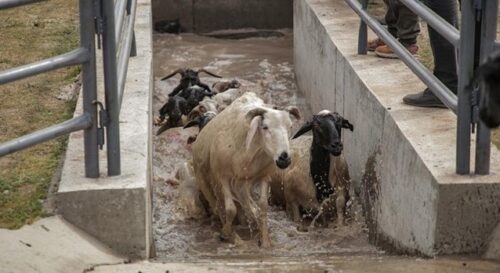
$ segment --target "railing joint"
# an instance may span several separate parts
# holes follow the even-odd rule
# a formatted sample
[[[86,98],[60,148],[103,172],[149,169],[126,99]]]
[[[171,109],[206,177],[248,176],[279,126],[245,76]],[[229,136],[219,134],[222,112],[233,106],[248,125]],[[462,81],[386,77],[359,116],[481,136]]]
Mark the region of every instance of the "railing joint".
[[[95,100],[91,103],[98,105],[99,111],[98,113],[99,117],[99,123],[97,127],[98,141],[98,145],[100,150],[102,150],[105,143],[104,127],[108,127],[107,126],[109,122],[109,116],[103,105],[100,101]]]

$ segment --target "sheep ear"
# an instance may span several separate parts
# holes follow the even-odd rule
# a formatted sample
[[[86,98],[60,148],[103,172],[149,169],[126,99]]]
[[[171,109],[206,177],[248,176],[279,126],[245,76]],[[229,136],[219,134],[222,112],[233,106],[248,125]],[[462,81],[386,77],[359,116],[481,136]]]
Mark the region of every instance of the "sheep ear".
[[[192,144],[194,141],[195,143],[195,141],[197,137],[197,135],[193,136],[189,136],[187,140],[187,144]]]
[[[211,76],[218,78],[223,78],[220,76],[215,74],[204,69],[200,69],[195,73],[198,74],[203,72]]]
[[[250,125],[249,132],[248,130],[246,141],[246,150],[248,151],[252,143],[254,137],[257,131],[262,120],[262,116],[258,115],[251,120]]]
[[[297,138],[304,134],[312,129],[312,122],[308,121],[310,122],[306,122],[298,131],[292,138],[293,139]]]
[[[254,117],[259,116],[263,117],[263,115],[268,111],[262,108],[256,108],[251,110],[246,114],[246,118],[249,123],[252,121],[253,121]]]
[[[179,73],[180,74],[182,75],[180,76],[184,76],[185,72],[184,69],[178,69],[176,70],[170,74],[161,79],[161,81],[168,79]]]
[[[185,129],[188,128],[195,126],[198,126],[200,123],[200,119],[198,118],[200,117],[196,118],[187,123],[183,128]]]
[[[353,131],[354,128],[352,124],[346,119],[342,119],[342,128],[345,128],[351,130],[349,131]]]
[[[294,117],[295,119],[300,120],[301,118],[300,112],[298,108],[296,107],[290,106],[286,108],[286,111],[288,111],[290,115]]]

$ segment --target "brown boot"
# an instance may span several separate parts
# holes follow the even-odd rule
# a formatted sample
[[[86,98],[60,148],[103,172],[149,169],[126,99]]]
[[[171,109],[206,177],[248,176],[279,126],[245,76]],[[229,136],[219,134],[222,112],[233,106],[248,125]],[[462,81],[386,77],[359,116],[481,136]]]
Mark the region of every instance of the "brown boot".
[[[390,47],[386,45],[378,47],[375,50],[375,54],[380,57],[382,58],[397,59],[398,57]],[[406,48],[412,55],[416,55],[418,51],[419,47],[417,46],[419,45],[414,44],[406,46]]]
[[[376,48],[380,46],[384,46],[386,44],[379,38],[378,38],[368,41],[367,50],[372,52],[376,50]]]

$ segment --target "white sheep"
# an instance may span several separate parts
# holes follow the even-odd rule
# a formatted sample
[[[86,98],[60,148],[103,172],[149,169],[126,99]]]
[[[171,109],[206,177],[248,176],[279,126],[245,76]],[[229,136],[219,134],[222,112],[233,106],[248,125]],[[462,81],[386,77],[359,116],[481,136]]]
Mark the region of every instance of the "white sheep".
[[[268,197],[269,191],[269,174],[273,172],[276,166],[283,169],[289,166],[290,162],[289,151],[289,133],[292,123],[288,112],[266,107],[263,101],[253,93],[245,93],[222,112],[217,115],[199,134],[192,147],[194,172],[200,189],[209,205],[211,212],[219,217],[223,225],[221,238],[237,243],[241,239],[233,230],[233,221],[237,215],[243,213],[248,220],[257,224],[260,232],[260,242],[262,247],[270,247],[271,243],[269,236],[267,224]],[[254,186],[258,187],[259,198],[255,201],[252,195]]]

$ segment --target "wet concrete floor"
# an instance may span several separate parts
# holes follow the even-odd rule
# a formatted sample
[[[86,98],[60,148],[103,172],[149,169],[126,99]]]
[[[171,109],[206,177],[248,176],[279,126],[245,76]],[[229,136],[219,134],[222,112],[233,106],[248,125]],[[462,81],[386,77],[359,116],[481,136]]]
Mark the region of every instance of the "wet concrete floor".
[[[289,220],[281,208],[272,207],[269,216],[269,226],[273,247],[268,250],[260,250],[247,227],[240,227],[236,230],[247,240],[243,246],[236,246],[221,242],[218,236],[219,226],[208,219],[186,215],[185,197],[178,182],[174,178],[178,166],[190,157],[190,146],[186,144],[187,137],[196,134],[197,129],[173,128],[154,138],[153,170],[154,236],[157,257],[155,261],[195,261],[199,263],[210,261],[223,264],[238,263],[241,268],[250,263],[251,272],[280,272],[284,271],[295,272],[491,272],[500,271],[499,264],[458,257],[433,259],[429,260],[414,257],[392,256],[368,243],[368,232],[363,220],[360,207],[355,199],[351,207],[352,218],[346,227],[318,228],[308,232],[297,232],[297,224]],[[242,90],[255,92],[267,103],[282,106],[297,105],[306,119],[312,115],[304,99],[299,93],[295,84],[293,68],[293,42],[291,31],[283,30],[284,36],[272,38],[251,38],[238,40],[220,39],[189,34],[175,35],[154,33],[154,72],[155,92],[153,100],[153,108],[155,117],[171,91],[178,83],[179,76],[160,82],[162,77],[179,68],[203,68],[229,79],[238,79],[242,84]],[[202,73],[202,81],[210,85],[218,80]],[[259,265],[266,265],[264,271],[259,271]],[[304,120],[295,123],[295,128],[299,127]]]

